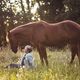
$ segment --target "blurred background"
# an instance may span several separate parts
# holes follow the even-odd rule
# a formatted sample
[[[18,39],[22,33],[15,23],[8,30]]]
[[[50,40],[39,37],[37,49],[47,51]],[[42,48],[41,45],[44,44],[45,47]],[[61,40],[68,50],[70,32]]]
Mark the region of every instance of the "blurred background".
[[[7,32],[15,27],[16,27],[23,24],[34,21],[43,20],[47,21],[48,22],[53,23],[68,19],[71,20],[76,21],[74,22],[80,23],[80,0],[0,0],[0,47],[5,47],[7,44],[6,38]]]

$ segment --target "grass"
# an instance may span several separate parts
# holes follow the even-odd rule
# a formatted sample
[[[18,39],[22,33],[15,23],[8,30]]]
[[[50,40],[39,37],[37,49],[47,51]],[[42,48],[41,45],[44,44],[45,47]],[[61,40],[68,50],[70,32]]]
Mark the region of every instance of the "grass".
[[[23,68],[17,69],[5,69],[4,67],[10,63],[14,62],[15,64],[18,60],[18,59],[22,54],[23,53],[19,51],[17,54],[11,53],[13,52],[8,49],[10,48],[5,48],[4,50],[0,52],[0,80],[80,80],[80,65],[79,67],[77,56],[75,59],[74,63],[71,65],[69,65],[70,59],[70,51],[68,50],[62,51],[64,50],[59,51],[55,50],[57,51],[49,51],[47,48],[48,59],[49,63],[49,67],[43,66],[41,64],[38,53],[35,49],[35,51],[32,52],[34,52],[35,62],[37,65],[37,67],[36,68],[32,70],[28,70],[24,68],[23,70]]]

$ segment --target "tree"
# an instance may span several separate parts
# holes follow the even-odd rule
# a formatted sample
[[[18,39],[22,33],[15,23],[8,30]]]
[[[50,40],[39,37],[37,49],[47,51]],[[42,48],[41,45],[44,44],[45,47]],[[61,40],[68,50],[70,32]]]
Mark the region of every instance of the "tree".
[[[44,20],[48,21],[49,22],[54,22],[55,18],[55,16],[59,15],[61,12],[64,12],[64,7],[63,0],[36,0],[39,5],[38,14],[39,14],[41,19]]]
[[[6,29],[4,23],[4,19],[5,21],[4,17],[4,13],[3,8],[5,5],[5,1],[1,0],[0,1],[0,48],[2,46],[6,46]]]
[[[38,18],[42,20],[44,20],[48,22],[57,22],[67,19],[75,21],[79,23],[80,23],[80,0],[14,0],[14,2],[11,2],[11,0],[0,0],[0,46],[5,45],[6,43],[6,35],[7,31],[8,31],[19,25],[24,24],[30,22],[34,20],[38,20]],[[37,10],[35,14],[34,15],[31,11],[33,7],[34,7],[37,2],[38,5]],[[36,19],[31,19],[34,18]]]
[[[76,22],[80,23],[80,0],[65,0],[63,1],[65,8],[65,12],[63,13],[61,13],[57,16],[56,16],[55,20],[57,21],[61,21],[67,19],[72,20]]]

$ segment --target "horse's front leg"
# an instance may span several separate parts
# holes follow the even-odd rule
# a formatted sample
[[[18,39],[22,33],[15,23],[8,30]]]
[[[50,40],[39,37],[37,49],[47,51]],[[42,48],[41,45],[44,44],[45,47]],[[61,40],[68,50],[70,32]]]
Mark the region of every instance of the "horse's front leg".
[[[43,56],[40,49],[38,47],[37,49],[39,53],[40,59],[43,66],[44,64]]]
[[[71,59],[70,63],[72,64],[76,55],[78,52],[77,44],[72,44],[71,46],[70,44],[71,55]]]
[[[40,58],[43,66],[44,64],[44,59],[46,64],[48,67],[48,62],[47,57],[46,48],[44,46],[40,45],[37,47],[37,48],[39,52]]]

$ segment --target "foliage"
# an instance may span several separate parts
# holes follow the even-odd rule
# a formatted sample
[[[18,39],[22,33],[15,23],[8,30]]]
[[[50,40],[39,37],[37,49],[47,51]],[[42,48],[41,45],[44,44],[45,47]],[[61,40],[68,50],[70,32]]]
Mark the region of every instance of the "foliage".
[[[74,21],[80,23],[80,0],[13,0],[15,1],[9,0],[0,0],[0,47],[3,46],[5,46],[7,44],[6,39],[6,35],[8,31],[17,26],[23,24],[33,21],[36,21],[42,19],[40,20],[44,20],[48,22],[57,22],[67,19],[73,20]]]

